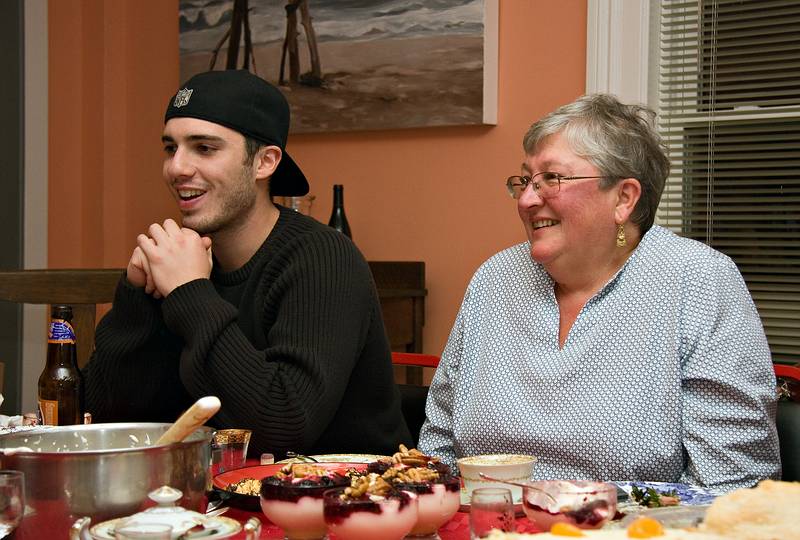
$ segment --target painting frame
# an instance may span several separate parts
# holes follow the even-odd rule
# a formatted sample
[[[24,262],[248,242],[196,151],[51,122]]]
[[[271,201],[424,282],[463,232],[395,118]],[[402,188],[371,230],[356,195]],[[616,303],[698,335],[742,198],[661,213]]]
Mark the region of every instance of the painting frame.
[[[213,69],[249,69],[278,87],[285,95],[292,111],[292,133],[318,133],[497,124],[498,38],[499,2],[495,0],[447,0],[413,5],[418,12],[396,0],[348,1],[351,11],[326,9],[326,0],[286,0],[291,4],[306,5],[306,14],[299,12],[291,24],[287,15],[284,35],[278,40],[276,6],[264,0],[180,0],[181,51],[181,80],[206,70],[213,65]],[[291,26],[296,26],[294,80],[287,77],[292,62],[291,41],[287,60],[286,44]],[[236,4],[245,6],[250,19],[244,23],[236,21]],[[235,37],[240,46],[232,52],[229,44]],[[311,46],[312,41],[318,49],[316,66]],[[227,46],[220,37],[227,24]],[[251,37],[251,43],[244,40],[245,33]],[[231,64],[231,54],[239,57]],[[353,21],[346,20],[346,15],[352,15]],[[208,48],[215,42],[216,51]]]

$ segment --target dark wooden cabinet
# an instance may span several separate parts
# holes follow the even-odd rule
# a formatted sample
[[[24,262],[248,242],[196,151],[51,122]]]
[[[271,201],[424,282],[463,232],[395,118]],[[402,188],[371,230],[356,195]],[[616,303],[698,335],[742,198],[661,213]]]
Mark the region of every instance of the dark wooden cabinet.
[[[408,352],[422,352],[422,331],[424,323],[424,303],[427,292],[425,288],[425,262],[387,261],[370,261],[369,265],[373,275],[380,300],[387,334],[393,351]]]
[[[425,298],[427,294],[425,286],[425,263],[418,261],[370,261],[370,266],[376,285],[381,304],[384,322],[392,351],[422,353]],[[423,385],[423,368],[415,366],[397,366],[395,375],[399,380],[411,385]]]

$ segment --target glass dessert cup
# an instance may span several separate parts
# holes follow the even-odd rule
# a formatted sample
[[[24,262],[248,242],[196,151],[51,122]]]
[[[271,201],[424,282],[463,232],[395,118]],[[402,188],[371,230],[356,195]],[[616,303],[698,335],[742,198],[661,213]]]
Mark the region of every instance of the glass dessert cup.
[[[344,488],[326,490],[324,497],[324,518],[330,532],[335,534],[338,540],[373,540],[376,536],[376,531],[380,531],[380,539],[385,540],[400,540],[408,534],[417,522],[418,512],[417,497],[415,493],[403,491],[394,491],[385,497],[366,494],[358,498],[342,498]]]
[[[327,529],[323,511],[323,496],[326,491],[336,486],[349,486],[349,479],[343,476],[325,477],[322,484],[308,480],[294,484],[283,483],[274,481],[274,477],[269,477],[262,480],[260,495],[260,502],[263,513],[272,523],[283,529],[288,540],[317,540],[325,538]]]
[[[433,482],[409,483],[400,483],[395,486],[401,490],[415,493],[417,497],[418,515],[416,523],[407,536],[420,539],[426,538],[431,540],[439,538],[437,533],[438,529],[452,518],[458,511],[460,507],[460,478],[455,476],[446,476]]]
[[[529,481],[523,489],[523,508],[526,516],[544,531],[549,531],[553,524],[561,522],[570,524],[582,529],[597,529],[613,518],[616,512],[617,496],[616,487],[612,484],[600,482],[559,480],[548,480],[546,481]]]

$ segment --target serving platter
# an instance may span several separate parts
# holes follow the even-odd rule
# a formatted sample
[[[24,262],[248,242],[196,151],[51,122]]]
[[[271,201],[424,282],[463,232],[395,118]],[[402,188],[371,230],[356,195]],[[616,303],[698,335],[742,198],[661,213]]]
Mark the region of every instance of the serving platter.
[[[277,473],[287,463],[277,463],[273,464],[253,466],[230,470],[217,475],[213,478],[212,483],[215,493],[218,497],[224,500],[226,505],[250,511],[260,511],[260,496],[242,494],[229,490],[229,486],[248,478],[260,480]],[[327,470],[334,470],[343,473],[352,468],[359,470],[366,470],[367,462],[320,462],[319,466]]]

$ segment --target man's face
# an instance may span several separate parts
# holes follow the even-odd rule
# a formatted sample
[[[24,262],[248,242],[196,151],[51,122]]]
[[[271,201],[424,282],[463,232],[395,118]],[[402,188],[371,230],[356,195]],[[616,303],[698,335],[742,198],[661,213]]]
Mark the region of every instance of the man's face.
[[[190,228],[202,235],[212,235],[220,231],[233,229],[245,222],[254,210],[257,193],[254,170],[251,163],[245,164],[245,141],[243,135],[221,125],[199,119],[178,117],[170,119],[165,126],[162,138],[165,155],[163,166],[163,175],[167,185],[177,202],[182,215],[183,226]]]

